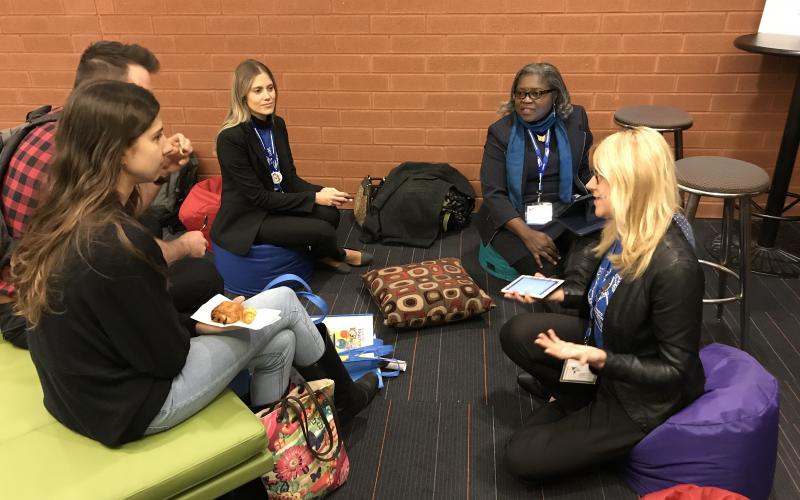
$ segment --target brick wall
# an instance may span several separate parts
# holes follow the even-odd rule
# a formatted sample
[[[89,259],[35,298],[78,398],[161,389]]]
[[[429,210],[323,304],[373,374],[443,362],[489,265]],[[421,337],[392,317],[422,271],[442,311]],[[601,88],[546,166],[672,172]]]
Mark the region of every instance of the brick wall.
[[[647,103],[679,106],[693,114],[696,125],[685,134],[686,155],[725,155],[749,161],[772,170],[799,61],[745,53],[732,47],[734,37],[757,29],[764,0],[492,0],[0,0],[0,128],[20,121],[28,109],[46,103],[61,103],[68,94],[79,53],[94,39],[113,39],[140,43],[154,50],[163,64],[154,86],[167,124],[193,139],[205,174],[217,173],[213,137],[226,111],[231,71],[242,58],[257,57],[274,70],[280,90],[279,113],[287,119],[295,159],[302,176],[351,191],[364,174],[381,175],[403,160],[446,161],[458,167],[476,186],[486,127],[498,117],[494,111],[507,94],[514,72],[531,61],[552,61],[562,70],[575,102],[587,108],[596,140],[614,131],[612,112],[622,105]],[[714,207],[706,204],[702,213],[714,213]]]

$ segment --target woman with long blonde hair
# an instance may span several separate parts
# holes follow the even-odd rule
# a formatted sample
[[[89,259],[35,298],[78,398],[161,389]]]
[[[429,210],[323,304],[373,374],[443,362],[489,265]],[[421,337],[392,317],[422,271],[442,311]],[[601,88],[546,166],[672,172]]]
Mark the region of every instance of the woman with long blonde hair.
[[[515,432],[509,442],[506,455],[511,472],[522,479],[537,480],[566,474],[623,457],[650,431],[703,393],[704,374],[699,355],[704,277],[694,252],[692,229],[681,213],[672,151],[661,135],[652,129],[638,128],[618,132],[603,140],[593,153],[593,177],[586,186],[594,194],[596,215],[608,219],[595,252],[595,261],[578,267],[579,276],[546,298],[573,307],[581,307],[581,317],[552,314],[520,314],[502,327],[499,337],[505,353],[537,382],[534,393],[550,399],[523,428]],[[532,298],[515,294],[507,296],[530,304]],[[589,283],[585,288],[574,283]]]
[[[336,232],[340,217],[337,208],[352,198],[349,194],[332,187],[324,187],[307,182],[298,175],[293,160],[285,122],[276,112],[278,93],[277,85],[270,69],[259,61],[248,59],[238,65],[234,73],[229,110],[217,137],[217,155],[220,165],[223,182],[221,206],[211,231],[211,237],[215,244],[235,254],[246,255],[254,244],[269,244],[286,247],[310,247],[313,254],[323,263],[340,273],[348,273],[351,266],[365,266],[373,259],[369,254],[338,246]]]
[[[164,153],[169,150],[159,113],[159,104],[151,93],[138,85],[116,81],[97,81],[83,85],[70,94],[57,130],[58,151],[49,172],[48,188],[12,258],[12,277],[18,293],[17,311],[30,323],[29,348],[42,385],[45,408],[64,425],[107,446],[116,446],[175,426],[209,404],[245,366],[253,370],[250,390],[252,405],[260,407],[280,399],[287,386],[292,364],[307,368],[319,360],[326,375],[335,380],[340,417],[349,419],[371,400],[377,380],[373,380],[372,391],[353,384],[339,357],[322,359],[326,343],[292,290],[284,287],[260,293],[244,303],[250,307],[280,309],[280,320],[260,329],[221,328],[197,322],[177,312],[166,286],[166,263],[158,244],[133,216],[139,186],[159,177]]]

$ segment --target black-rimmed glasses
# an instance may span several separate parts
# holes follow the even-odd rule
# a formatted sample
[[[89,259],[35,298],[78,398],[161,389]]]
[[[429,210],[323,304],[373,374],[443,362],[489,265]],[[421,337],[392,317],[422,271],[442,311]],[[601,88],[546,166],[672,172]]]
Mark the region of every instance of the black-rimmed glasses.
[[[534,101],[537,101],[544,97],[547,94],[556,90],[557,89],[549,89],[545,90],[537,89],[532,90],[518,90],[514,92],[514,97],[518,100],[523,100],[527,97]]]

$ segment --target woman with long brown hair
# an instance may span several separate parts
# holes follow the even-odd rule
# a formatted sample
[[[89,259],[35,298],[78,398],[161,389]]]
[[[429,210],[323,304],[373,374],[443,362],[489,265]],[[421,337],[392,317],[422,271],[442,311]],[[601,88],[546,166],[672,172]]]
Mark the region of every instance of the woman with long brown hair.
[[[317,362],[336,383],[336,404],[348,419],[365,406],[375,393],[376,379],[353,384],[334,349],[329,353],[323,338],[292,291],[284,288],[263,292],[244,303],[250,307],[280,309],[281,319],[259,330],[220,328],[196,322],[177,312],[167,291],[163,255],[155,241],[131,215],[138,196],[137,185],[157,178],[166,146],[157,100],[149,91],[127,82],[97,81],[75,89],[66,103],[56,136],[58,151],[50,171],[48,188],[12,258],[12,275],[18,291],[17,312],[26,317],[32,328],[28,345],[42,385],[46,409],[65,426],[111,447],[174,427],[210,403],[244,367],[252,368],[251,401],[257,408],[280,399],[287,386],[291,366],[307,367]]]
[[[342,247],[336,242],[336,229],[339,224],[339,206],[351,199],[351,195],[332,187],[324,187],[308,182],[297,174],[285,122],[277,114],[278,88],[271,70],[259,61],[248,59],[239,64],[234,72],[228,114],[217,137],[217,156],[222,174],[222,203],[211,231],[211,239],[224,249],[239,255],[246,255],[253,245],[266,244],[288,247],[310,248],[316,259],[340,273],[349,273],[351,266],[365,266],[371,262],[372,256],[364,252]]]
[[[246,255],[253,244],[269,244],[286,247],[310,247],[313,254],[323,263],[341,273],[350,272],[350,266],[365,266],[372,260],[371,255],[357,250],[343,248],[338,245],[336,231],[340,217],[337,208],[352,198],[349,194],[332,187],[324,187],[307,182],[298,175],[293,160],[285,121],[276,114],[278,91],[273,74],[267,66],[253,59],[247,59],[238,65],[234,73],[229,110],[217,138],[217,155],[220,165],[223,182],[221,206],[211,231],[212,240],[224,249],[239,255]]]

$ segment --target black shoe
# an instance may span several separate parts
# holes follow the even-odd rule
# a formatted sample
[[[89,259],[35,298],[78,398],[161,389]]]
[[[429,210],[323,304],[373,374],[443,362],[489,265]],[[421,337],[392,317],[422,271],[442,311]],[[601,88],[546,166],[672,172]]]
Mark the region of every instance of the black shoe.
[[[322,260],[318,261],[326,268],[329,269],[338,274],[349,274],[352,270],[351,266],[345,262],[339,261],[329,261]]]
[[[373,255],[364,251],[361,251],[353,249],[348,249],[354,251],[358,251],[360,254],[360,260],[358,264],[348,264],[352,266],[359,267],[368,266],[373,260]]]
[[[320,368],[327,378],[331,378],[335,382],[334,401],[341,425],[345,425],[371,402],[378,390],[378,379],[375,373],[368,373],[355,382],[351,379],[338,354],[324,324],[317,325],[325,344],[325,352],[316,364]]]
[[[524,389],[533,396],[547,401],[550,397],[542,384],[532,375],[526,372],[523,372],[518,375],[517,379],[518,385]]]
[[[350,422],[357,414],[369,405],[378,391],[378,380],[377,376],[373,371],[363,376],[355,382],[344,392],[335,391],[334,400],[340,422],[343,426]]]

